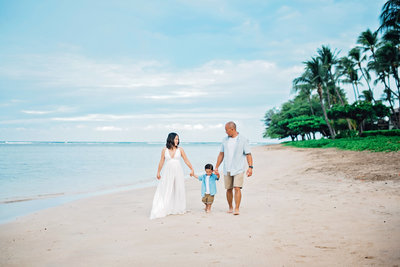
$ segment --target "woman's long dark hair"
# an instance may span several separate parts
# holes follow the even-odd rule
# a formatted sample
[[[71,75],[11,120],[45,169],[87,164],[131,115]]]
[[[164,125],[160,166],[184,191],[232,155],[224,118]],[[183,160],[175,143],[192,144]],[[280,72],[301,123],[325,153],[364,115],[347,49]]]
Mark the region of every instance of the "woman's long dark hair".
[[[173,132],[171,134],[170,132],[167,138],[166,145],[166,147],[169,149],[173,148],[175,145],[174,138],[175,140],[175,137],[179,134],[177,134]],[[178,140],[178,144],[179,146],[179,142]]]

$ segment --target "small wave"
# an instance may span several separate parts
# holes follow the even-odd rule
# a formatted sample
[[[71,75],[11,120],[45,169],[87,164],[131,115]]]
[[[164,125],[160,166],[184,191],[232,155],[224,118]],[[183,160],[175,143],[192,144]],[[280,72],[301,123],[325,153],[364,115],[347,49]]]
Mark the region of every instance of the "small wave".
[[[0,204],[9,204],[13,203],[29,201],[41,199],[56,197],[62,196],[65,194],[63,193],[53,193],[51,194],[43,194],[35,196],[27,197],[23,198],[19,198],[11,199],[0,200]]]
[[[0,144],[12,145],[15,144],[32,144],[35,142],[23,141],[2,141],[4,142],[0,142]]]

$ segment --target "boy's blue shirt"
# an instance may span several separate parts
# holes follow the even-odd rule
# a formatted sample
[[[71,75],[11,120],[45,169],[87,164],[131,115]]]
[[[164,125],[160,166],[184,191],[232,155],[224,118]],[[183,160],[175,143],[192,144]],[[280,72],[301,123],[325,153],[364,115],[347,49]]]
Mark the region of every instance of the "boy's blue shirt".
[[[215,195],[217,192],[216,184],[215,181],[220,179],[213,173],[210,177],[209,182],[210,191],[210,195]],[[201,190],[201,194],[203,198],[205,196],[206,188],[206,174],[204,174],[198,177],[198,178],[202,183]]]

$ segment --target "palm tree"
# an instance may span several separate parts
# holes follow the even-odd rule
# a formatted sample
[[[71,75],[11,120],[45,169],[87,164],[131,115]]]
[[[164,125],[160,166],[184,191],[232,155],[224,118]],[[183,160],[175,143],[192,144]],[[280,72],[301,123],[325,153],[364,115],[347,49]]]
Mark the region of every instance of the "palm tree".
[[[400,107],[400,88],[399,73],[400,35],[400,0],[388,0],[383,6],[380,18],[381,25],[378,30],[379,31],[384,33],[383,38],[385,41],[384,45],[377,52],[377,64],[373,66],[377,68],[379,67],[386,70],[387,76],[387,81],[381,74],[379,78],[384,81],[386,98],[391,107],[393,114],[395,114],[392,103],[392,99],[393,95],[397,97]],[[393,77],[397,87],[397,93],[390,88],[390,73]],[[395,118],[397,121],[397,128],[400,128],[400,116],[399,118]],[[383,64],[382,67],[378,65]]]
[[[303,62],[305,65],[305,71],[302,76],[295,79],[294,83],[298,86],[302,85],[306,85],[311,88],[316,89],[318,94],[321,107],[323,112],[324,118],[329,130],[332,139],[335,139],[335,132],[329,121],[324,103],[323,98],[323,85],[325,81],[325,73],[320,58],[316,57],[312,57],[310,61]]]
[[[362,32],[358,38],[357,43],[361,45],[364,51],[364,52],[369,51],[371,51],[373,57],[375,60],[375,51],[379,44],[378,33],[377,31],[372,33],[370,29],[365,30],[367,31]]]
[[[357,71],[355,68],[356,64],[352,60],[347,57],[342,57],[339,61],[338,70],[342,75],[346,77],[346,78],[341,81],[344,83],[351,83],[352,85],[354,96],[356,101],[357,101],[360,95],[358,87],[359,81],[359,79]]]
[[[396,96],[400,107],[400,84],[399,71],[400,57],[400,53],[399,48],[394,45],[394,44],[390,42],[386,42],[384,45],[377,50],[377,60],[378,64],[385,68],[389,74],[391,74],[394,79],[397,89],[397,93],[389,87],[387,93],[391,90],[390,94]],[[400,128],[400,117],[396,118],[397,122],[397,128]],[[394,110],[391,111],[395,114]]]
[[[313,116],[315,116],[315,113],[312,104],[312,91],[313,89],[311,85],[309,84],[305,84],[300,82],[299,78],[297,78],[293,80],[293,91],[295,92],[299,92],[299,95],[303,95],[306,98],[308,103],[310,107],[310,111]]]
[[[318,50],[319,57],[322,62],[323,66],[326,70],[330,81],[330,84],[334,90],[337,96],[340,101],[341,105],[344,105],[344,102],[339,91],[337,86],[336,88],[336,81],[332,72],[332,67],[338,63],[336,51],[332,52],[328,46],[322,46],[322,48]],[[329,95],[329,90],[326,90],[328,95]]]
[[[362,62],[366,60],[366,56],[361,54],[360,48],[356,47],[352,49],[348,52],[348,54],[349,58],[353,59],[358,66],[358,68],[361,72],[362,76],[366,82],[371,95],[373,98],[373,93],[369,83],[370,77],[369,73],[368,72],[365,68],[362,67]]]
[[[387,67],[387,68],[392,75],[396,83],[398,94],[400,94],[400,83],[398,69],[399,71],[400,55],[399,50],[394,44],[390,42],[386,42],[377,52],[377,58],[380,64]]]
[[[362,96],[361,94],[360,99],[363,99],[364,101],[365,102],[372,103],[372,97],[369,90],[363,90],[362,92]]]
[[[381,12],[380,19],[381,25],[378,30],[387,32],[392,30],[396,31],[400,31],[400,0],[388,0],[384,5],[382,9],[382,14]]]
[[[340,76],[340,72],[336,72],[334,76],[332,69],[338,62],[336,49],[333,53],[331,50],[328,46],[323,45],[322,48],[317,50],[320,59],[322,63],[323,69],[327,72],[326,77],[327,75],[327,81],[325,85],[326,89],[326,93],[328,96],[332,93],[336,95],[339,100],[341,105],[344,106],[345,104],[341,95],[341,94],[340,90],[338,86],[336,86],[336,81],[339,79],[335,78],[336,75],[336,77]],[[353,129],[352,128],[349,118],[347,121],[349,130]]]
[[[376,61],[368,63],[368,67],[375,71],[378,77],[375,84],[379,81],[383,83],[385,87],[384,92],[386,95],[385,100],[388,101],[393,115],[395,114],[394,101],[396,98],[399,102],[400,107],[400,84],[398,72],[399,66],[399,49],[390,42],[387,42],[379,48],[376,52]],[[397,86],[397,92],[392,89],[390,83],[391,79],[391,75],[393,75],[395,82]],[[400,118],[395,117],[393,123],[397,127],[395,128],[400,128]]]

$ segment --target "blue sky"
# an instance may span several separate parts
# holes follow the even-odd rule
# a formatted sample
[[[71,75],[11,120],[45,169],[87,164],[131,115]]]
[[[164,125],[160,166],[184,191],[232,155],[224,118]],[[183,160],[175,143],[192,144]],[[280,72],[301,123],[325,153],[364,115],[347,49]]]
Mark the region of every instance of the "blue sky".
[[[0,0],[0,140],[41,141],[164,141],[169,132],[176,131],[183,141],[219,141],[225,136],[224,123],[233,119],[238,125],[238,130],[253,142],[268,141],[262,138],[264,128],[262,120],[267,109],[279,106],[291,97],[291,82],[303,72],[302,62],[309,59],[323,45],[328,45],[344,56],[355,44],[360,33],[368,28],[375,30],[379,24],[378,16],[385,0],[308,0],[286,1],[271,0],[227,1],[90,1]],[[350,89],[348,95],[352,100]]]

